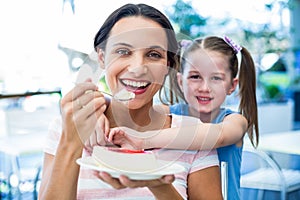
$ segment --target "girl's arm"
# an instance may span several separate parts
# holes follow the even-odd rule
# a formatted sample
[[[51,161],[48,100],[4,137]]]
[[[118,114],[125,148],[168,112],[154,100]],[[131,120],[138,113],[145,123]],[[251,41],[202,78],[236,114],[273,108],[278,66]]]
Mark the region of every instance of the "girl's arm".
[[[153,137],[145,138],[143,144],[143,149],[152,148],[166,148],[177,149],[200,150],[208,150],[213,148],[217,148],[230,145],[235,144],[241,141],[247,129],[247,121],[242,115],[238,114],[231,114],[224,118],[223,122],[217,124],[209,123],[203,123],[199,122],[194,125],[184,125],[184,123],[179,127],[160,130],[160,134],[153,134]]]
[[[247,129],[247,120],[241,114],[230,114],[224,118],[223,122],[217,124],[207,123],[202,123],[199,119],[186,116],[182,116],[183,121],[175,127],[161,130],[149,131],[141,133],[126,127],[120,127],[116,129],[112,129],[107,137],[110,142],[120,145],[126,148],[142,149],[157,148],[184,149],[193,150],[206,150],[235,144],[241,141]]]

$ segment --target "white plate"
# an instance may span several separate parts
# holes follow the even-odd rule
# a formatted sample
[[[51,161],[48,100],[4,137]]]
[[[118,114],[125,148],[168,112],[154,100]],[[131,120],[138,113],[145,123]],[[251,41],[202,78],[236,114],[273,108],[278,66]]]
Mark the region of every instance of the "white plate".
[[[184,167],[175,163],[171,163],[166,161],[159,161],[161,167],[157,170],[149,172],[142,173],[140,172],[118,171],[103,165],[96,161],[95,161],[93,157],[89,156],[90,157],[83,157],[76,160],[77,164],[81,165],[80,166],[94,170],[101,171],[109,173],[112,177],[118,178],[120,175],[124,175],[133,180],[150,180],[159,178],[163,176],[164,175],[172,174],[176,174],[184,171]]]

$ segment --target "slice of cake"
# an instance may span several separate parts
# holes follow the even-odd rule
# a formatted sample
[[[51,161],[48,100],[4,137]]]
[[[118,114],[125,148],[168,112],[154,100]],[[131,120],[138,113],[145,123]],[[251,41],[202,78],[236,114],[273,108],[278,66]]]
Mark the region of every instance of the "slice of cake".
[[[144,173],[156,170],[158,168],[158,164],[155,156],[152,152],[148,151],[138,150],[132,150],[113,147],[107,147],[95,146],[93,149],[92,157],[98,162],[105,166],[113,169],[116,170],[136,173],[137,172]]]

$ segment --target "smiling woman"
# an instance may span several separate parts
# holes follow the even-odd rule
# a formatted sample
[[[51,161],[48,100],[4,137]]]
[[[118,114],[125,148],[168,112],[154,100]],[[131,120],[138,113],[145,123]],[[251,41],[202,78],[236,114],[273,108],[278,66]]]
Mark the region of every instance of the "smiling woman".
[[[176,54],[178,46],[174,30],[169,20],[158,10],[151,6],[144,4],[126,4],[112,13],[102,25],[95,37],[94,46],[98,56],[100,66],[105,70],[106,82],[113,96],[123,90],[134,93],[135,97],[125,103],[118,101],[114,98],[106,100],[95,84],[90,79],[78,84],[62,98],[61,103],[62,117],[54,122],[50,129],[47,146],[44,157],[44,167],[40,195],[40,199],[122,199],[126,198],[135,199],[184,199],[197,197],[218,199],[222,199],[217,155],[215,150],[185,152],[185,150],[151,149],[159,159],[165,161],[164,168],[174,163],[179,165],[184,171],[171,175],[162,174],[158,177],[142,180],[132,180],[123,175],[113,178],[107,171],[95,172],[89,169],[79,167],[75,161],[81,157],[89,156],[95,145],[111,145],[105,140],[104,135],[111,128],[125,126],[138,131],[159,130],[178,126],[181,116],[170,116],[166,110],[153,105],[153,96],[162,88],[169,73],[174,73],[177,66],[177,59]],[[142,162],[137,155],[135,164]]]

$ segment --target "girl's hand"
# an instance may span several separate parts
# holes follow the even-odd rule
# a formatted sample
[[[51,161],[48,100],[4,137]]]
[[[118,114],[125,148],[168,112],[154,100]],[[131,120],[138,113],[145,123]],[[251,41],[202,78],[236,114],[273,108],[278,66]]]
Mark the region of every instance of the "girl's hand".
[[[100,146],[105,146],[108,142],[105,136],[106,135],[109,133],[109,122],[105,115],[104,114],[99,117],[99,118],[96,125],[95,130],[91,135],[89,139],[85,141],[85,148],[88,152],[92,152],[93,147],[97,145]]]
[[[130,180],[127,176],[123,175],[122,175],[118,178],[114,178],[109,174],[105,172],[101,172],[95,171],[95,175],[100,179],[105,182],[109,184],[114,188],[116,189],[131,188],[146,187],[150,188],[170,184],[175,180],[175,176],[173,175],[166,175],[158,179],[150,180]]]
[[[76,141],[82,145],[83,145],[94,131],[98,120],[103,114],[106,109],[106,102],[104,97],[98,90],[97,86],[90,81],[92,80],[87,80],[86,82],[77,84],[75,87],[62,98],[61,103],[62,120],[63,124],[62,136],[69,142],[74,141],[74,139],[81,139]]]
[[[106,136],[108,141],[116,145],[118,145],[122,147],[123,148],[130,149],[134,149],[139,150],[144,148],[144,143],[145,138],[140,137],[143,133],[136,131],[127,127],[118,127],[116,128],[112,128]]]

